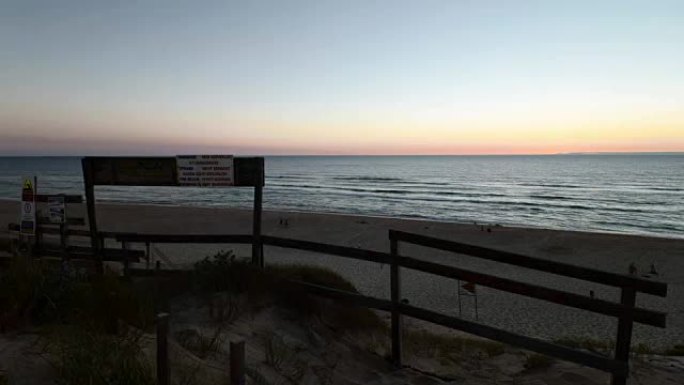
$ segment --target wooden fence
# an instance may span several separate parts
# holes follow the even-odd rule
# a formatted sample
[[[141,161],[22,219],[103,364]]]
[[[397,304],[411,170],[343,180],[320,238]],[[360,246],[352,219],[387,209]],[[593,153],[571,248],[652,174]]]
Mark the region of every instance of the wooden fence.
[[[312,294],[340,300],[355,305],[387,311],[391,313],[392,360],[396,366],[402,366],[402,317],[406,316],[430,322],[529,350],[612,373],[612,385],[626,384],[629,368],[628,364],[633,322],[664,328],[666,323],[666,313],[635,307],[636,292],[640,292],[664,297],[667,293],[667,285],[663,283],[557,262],[410,233],[389,230],[390,253],[270,236],[261,236],[260,242],[266,246],[295,249],[390,265],[390,281],[391,295],[389,300],[334,289],[303,282],[293,282]],[[406,304],[401,301],[401,267],[444,277],[462,280],[504,291],[617,318],[618,326],[614,358],[571,348],[539,339],[521,335],[493,327]],[[478,272],[401,255],[399,246],[402,242],[462,254],[548,273],[621,288],[621,302],[617,303]],[[252,235],[180,235],[158,234],[119,234],[115,238],[123,243],[223,243],[254,244]]]
[[[91,231],[87,229],[75,229],[71,226],[83,227],[87,224],[83,216],[74,216],[71,210],[66,210],[64,223],[52,223],[44,212],[38,212],[35,234],[30,237],[23,237],[31,240],[28,254],[37,257],[53,257],[75,259],[93,259],[97,255],[98,259],[104,261],[138,262],[141,258],[145,257],[145,253],[137,250],[126,251],[121,249],[105,248],[105,239],[112,239],[122,233],[106,232],[98,232],[95,242],[101,246],[98,254],[91,247],[72,244],[73,238],[91,238]],[[77,205],[83,203],[83,197],[79,195],[53,194],[36,194],[35,198],[37,203],[46,203],[52,198],[58,197],[63,199],[65,205]],[[9,233],[22,239],[23,235],[20,230],[20,225],[16,223],[9,223],[8,228]],[[60,240],[56,243],[44,240],[46,235],[56,237]]]

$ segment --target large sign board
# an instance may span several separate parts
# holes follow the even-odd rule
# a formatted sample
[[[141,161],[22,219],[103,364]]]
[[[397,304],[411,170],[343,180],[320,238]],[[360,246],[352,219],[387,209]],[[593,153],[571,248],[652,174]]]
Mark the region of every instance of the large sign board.
[[[261,242],[261,224],[263,187],[265,183],[264,157],[235,157],[228,155],[185,155],[174,157],[84,157],[82,163],[92,248],[97,256],[101,247],[98,241],[98,234],[95,203],[95,186],[100,185],[135,186],[181,186],[210,187],[247,186],[254,187],[252,262],[263,267],[263,246]],[[99,273],[104,271],[101,259],[98,267]]]
[[[22,181],[21,208],[20,221],[20,232],[27,234],[35,234],[36,226],[36,193],[35,178],[31,177],[23,177]]]
[[[229,155],[187,155],[176,157],[178,186],[212,187],[225,187],[234,185],[234,171],[233,156]]]
[[[95,184],[110,185],[146,185],[151,186],[176,185],[176,163],[175,158],[147,157],[113,157],[109,158],[86,158],[91,159],[90,164],[92,168],[92,176]]]
[[[259,157],[234,157],[230,155],[183,155],[174,157],[90,157],[84,158],[84,172],[89,172],[90,183],[94,185],[160,186],[226,187],[233,186],[264,186],[264,159]]]

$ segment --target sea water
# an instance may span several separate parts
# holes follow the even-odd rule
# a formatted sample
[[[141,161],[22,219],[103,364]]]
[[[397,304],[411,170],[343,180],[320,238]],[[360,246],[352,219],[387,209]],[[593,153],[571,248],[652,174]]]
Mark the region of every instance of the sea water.
[[[684,155],[641,155],[466,156],[288,156],[266,157],[266,186],[264,192],[264,209],[306,211],[419,218],[459,222],[471,222],[590,231],[602,231],[684,238]],[[0,198],[19,199],[21,176],[37,175],[39,193],[65,193],[84,194],[80,157],[0,157]],[[252,188],[202,188],[98,186],[95,193],[99,201],[250,208],[252,204]]]

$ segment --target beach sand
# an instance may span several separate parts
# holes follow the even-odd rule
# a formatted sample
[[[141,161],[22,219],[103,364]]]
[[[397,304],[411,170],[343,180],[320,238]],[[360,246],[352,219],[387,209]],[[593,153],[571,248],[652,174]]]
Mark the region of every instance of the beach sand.
[[[263,234],[383,251],[389,251],[388,229],[396,229],[558,261],[619,273],[627,273],[629,263],[635,263],[640,274],[648,271],[652,262],[660,273],[658,279],[669,283],[667,299],[639,293],[637,300],[638,306],[668,312],[667,328],[663,329],[635,324],[633,343],[644,343],[653,348],[663,348],[684,343],[684,239],[673,239],[625,235],[491,226],[492,232],[483,231],[476,225],[405,219],[329,214],[280,212],[270,211],[263,215]],[[529,335],[552,340],[563,336],[615,339],[617,320],[608,317],[478,286],[478,322]],[[98,224],[100,230],[151,233],[251,233],[251,211],[238,209],[117,204],[98,204]],[[413,246],[401,245],[400,254],[525,281],[586,295],[593,289],[597,298],[617,301],[620,293],[614,288],[459,255]],[[389,298],[389,267],[367,262],[294,250],[265,247],[265,264],[284,263],[298,263],[325,266],[340,273],[354,283],[362,293],[383,298]],[[459,316],[457,281],[403,269],[402,294],[411,304]],[[220,250],[233,249],[239,256],[250,257],[250,245],[236,245],[154,244],[153,257],[174,268],[186,267],[199,260]],[[16,222],[19,210],[18,202],[0,201],[0,224]],[[468,319],[476,318],[473,297],[463,297],[461,317]],[[280,218],[288,218],[288,227],[280,225]]]

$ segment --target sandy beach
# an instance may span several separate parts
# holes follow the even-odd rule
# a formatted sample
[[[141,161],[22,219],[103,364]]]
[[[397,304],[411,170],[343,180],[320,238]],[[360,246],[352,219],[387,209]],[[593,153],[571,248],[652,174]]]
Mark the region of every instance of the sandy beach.
[[[658,348],[684,343],[684,240],[624,235],[491,226],[491,232],[483,231],[473,224],[461,224],[405,219],[310,213],[264,212],[263,234],[385,251],[389,250],[388,229],[397,229],[569,263],[625,274],[630,263],[635,263],[640,274],[648,271],[653,263],[659,272],[658,279],[669,284],[667,299],[639,294],[638,306],[668,312],[667,329],[635,325],[633,341]],[[615,339],[616,321],[607,317],[485,288],[478,287],[478,318],[480,322],[533,336],[549,339],[571,336]],[[219,208],[109,204],[98,204],[99,230],[150,233],[251,233],[251,211]],[[548,286],[586,295],[593,289],[597,298],[616,300],[619,293],[613,288],[457,255],[418,247],[402,246],[400,252],[406,255]],[[389,298],[389,267],[343,258],[291,250],[267,247],[265,251],[265,263],[297,263],[321,265],[335,270],[353,282],[362,293],[383,298]],[[403,296],[413,304],[453,315],[459,315],[456,281],[405,270],[403,274]],[[154,244],[152,256],[175,268],[185,267],[220,250],[233,249],[240,256],[250,256],[249,246],[229,245],[170,245]],[[0,222],[5,230],[7,222],[16,222],[19,210],[18,202],[0,201]],[[462,298],[462,318],[475,319],[473,297]],[[288,227],[280,224],[281,218],[288,218]]]

